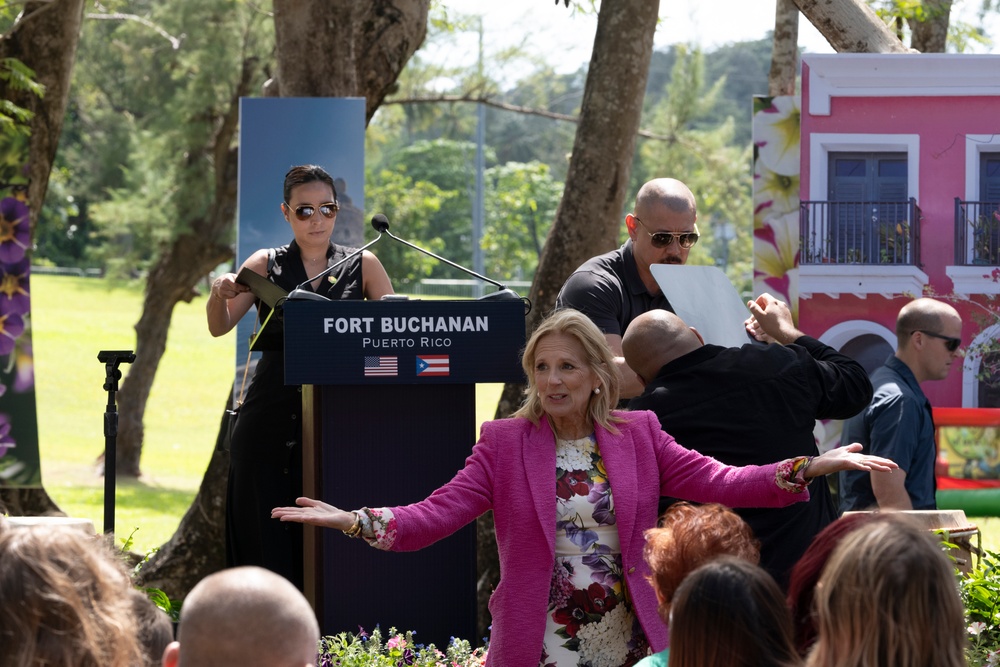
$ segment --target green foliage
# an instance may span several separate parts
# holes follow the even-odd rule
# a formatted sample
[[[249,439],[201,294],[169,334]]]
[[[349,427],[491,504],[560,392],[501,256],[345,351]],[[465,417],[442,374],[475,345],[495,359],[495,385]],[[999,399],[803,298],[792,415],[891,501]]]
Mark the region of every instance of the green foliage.
[[[486,274],[509,280],[530,280],[535,274],[542,250],[562,195],[563,184],[554,180],[547,165],[535,161],[527,164],[510,162],[487,170],[485,176],[486,203],[485,228],[481,245],[484,252]]]
[[[663,140],[641,140],[631,179],[631,191],[636,192],[643,182],[655,177],[675,177],[685,182],[695,194],[698,205],[698,224],[702,237],[689,256],[688,264],[713,265],[728,255],[727,275],[741,294],[752,291],[752,233],[751,147],[735,142],[735,121],[729,117],[709,127],[703,126],[704,118],[716,105],[725,84],[724,79],[717,79],[709,86],[704,79],[705,57],[697,50],[675,47],[673,71],[666,84],[666,93],[646,112],[644,126]],[[717,233],[723,223],[732,223],[737,235],[727,251]]]
[[[968,575],[959,575],[960,594],[967,613],[968,629],[970,636],[970,645],[967,651],[968,664],[972,667],[994,666],[1000,662],[1000,553],[986,550],[980,561]]]
[[[80,250],[77,265],[100,260],[113,274],[134,275],[154,262],[164,242],[187,230],[190,222],[205,215],[214,195],[216,147],[214,143],[225,116],[231,110],[244,65],[249,63],[254,91],[264,79],[256,64],[268,57],[273,47],[273,25],[267,18],[268,5],[245,0],[173,0],[165,4],[148,0],[114,0],[100,6],[104,20],[86,19],[80,44],[58,166],[66,170],[67,193],[78,206],[81,219],[75,222],[102,251],[89,255]],[[44,258],[49,250],[41,245],[38,253]],[[235,141],[218,149],[235,148]]]
[[[45,87],[34,80],[35,72],[17,58],[0,58],[0,89],[5,88],[11,91],[27,92],[40,98],[44,96]],[[19,134],[25,136],[30,134],[30,122],[34,116],[33,112],[13,102],[5,96],[0,101],[0,134]]]
[[[415,643],[411,632],[402,633],[390,627],[387,640],[383,638],[380,628],[376,626],[372,632],[346,633],[321,638],[319,644],[319,657],[317,664],[323,667],[336,665],[340,667],[396,667],[400,665],[411,665],[415,667],[480,667],[485,664],[486,648],[473,649],[468,641],[454,638],[445,650],[441,651],[432,644],[425,646]]]
[[[434,184],[426,180],[415,181],[404,172],[383,169],[374,174],[368,173],[366,198],[371,212],[385,214],[393,226],[390,231],[402,238],[411,239],[422,247],[438,254],[445,252],[444,241],[432,232],[432,220],[439,212],[443,203],[453,197],[455,193],[443,191]],[[432,258],[391,240],[383,240],[374,250],[392,280],[396,292],[405,292],[409,284],[429,276],[438,262]],[[366,234],[373,239],[374,231],[366,228]]]

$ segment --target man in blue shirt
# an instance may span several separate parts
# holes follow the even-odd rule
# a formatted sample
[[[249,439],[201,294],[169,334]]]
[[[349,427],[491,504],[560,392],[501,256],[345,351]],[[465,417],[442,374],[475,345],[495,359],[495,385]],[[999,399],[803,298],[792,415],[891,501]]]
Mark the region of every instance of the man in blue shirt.
[[[935,492],[935,472],[936,450],[931,406],[920,386],[924,381],[945,379],[955,361],[960,359],[962,321],[957,311],[948,304],[929,298],[921,298],[910,302],[900,310],[896,323],[897,351],[870,377],[875,391],[870,406],[844,424],[841,445],[857,442],[864,444],[864,453],[887,457],[896,462],[900,468],[890,473],[849,472],[840,474],[841,511],[878,509],[917,510],[936,509]]]

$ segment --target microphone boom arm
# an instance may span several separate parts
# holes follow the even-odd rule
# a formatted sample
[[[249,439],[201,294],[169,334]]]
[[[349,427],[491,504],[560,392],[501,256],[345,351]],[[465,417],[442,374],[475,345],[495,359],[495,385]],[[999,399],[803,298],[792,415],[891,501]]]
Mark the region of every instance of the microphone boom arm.
[[[434,258],[479,279],[494,285],[502,291],[507,290],[507,286],[499,282],[479,274],[474,271],[445,258],[394,235],[386,229],[382,231],[391,238]]]

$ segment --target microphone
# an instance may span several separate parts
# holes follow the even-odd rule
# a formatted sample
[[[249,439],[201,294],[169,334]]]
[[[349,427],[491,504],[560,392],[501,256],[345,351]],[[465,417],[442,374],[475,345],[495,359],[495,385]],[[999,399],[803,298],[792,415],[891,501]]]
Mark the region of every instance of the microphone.
[[[287,295],[287,300],[298,300],[331,301],[328,298],[306,288],[309,283],[328,274],[336,268],[358,255],[379,241],[383,233],[388,227],[388,221],[384,215],[379,214],[373,217],[371,221],[373,228],[378,232],[378,236],[368,243],[350,253],[324,270],[299,285]]]
[[[521,300],[521,296],[503,284],[482,275],[474,271],[398,237],[388,231],[389,225],[388,219],[383,214],[377,214],[371,219],[372,226],[381,233],[384,233],[391,238],[451,266],[477,278],[498,287],[498,291],[481,297],[477,300],[499,301],[510,300]]]

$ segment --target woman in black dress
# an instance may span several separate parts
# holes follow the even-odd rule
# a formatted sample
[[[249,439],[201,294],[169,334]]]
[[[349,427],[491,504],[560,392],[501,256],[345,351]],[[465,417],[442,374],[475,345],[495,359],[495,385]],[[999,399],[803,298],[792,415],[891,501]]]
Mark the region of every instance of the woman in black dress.
[[[259,565],[282,575],[302,589],[302,540],[301,525],[270,521],[270,511],[273,507],[293,504],[302,491],[301,448],[301,387],[285,385],[282,345],[277,344],[274,351],[264,351],[257,365],[232,438],[226,514],[226,553],[228,566]],[[255,251],[242,265],[289,291],[354,251],[330,241],[339,207],[332,177],[316,165],[294,166],[285,176],[281,211],[294,236],[287,246]],[[372,253],[365,251],[327,275],[308,284],[310,289],[330,299],[379,299],[393,290],[385,269]],[[226,273],[214,281],[207,307],[208,326],[213,337],[228,333],[252,306],[256,306],[260,322],[267,317],[269,308],[254,297],[247,286],[236,282],[235,273]]]

